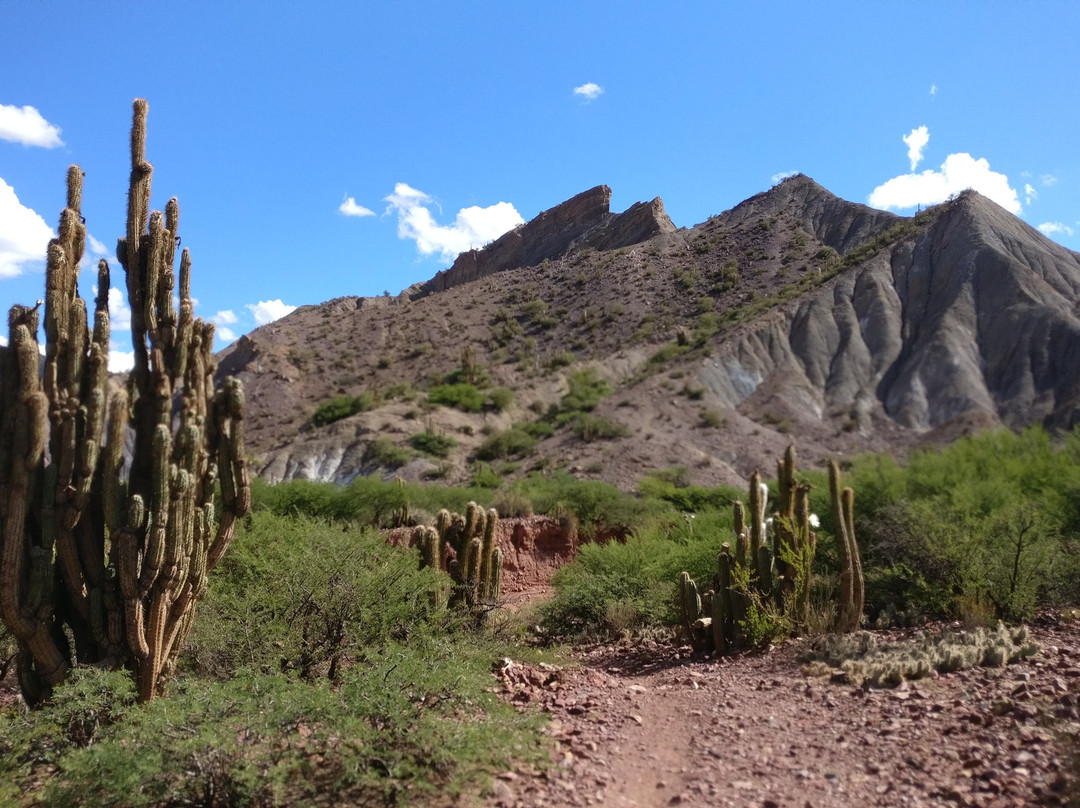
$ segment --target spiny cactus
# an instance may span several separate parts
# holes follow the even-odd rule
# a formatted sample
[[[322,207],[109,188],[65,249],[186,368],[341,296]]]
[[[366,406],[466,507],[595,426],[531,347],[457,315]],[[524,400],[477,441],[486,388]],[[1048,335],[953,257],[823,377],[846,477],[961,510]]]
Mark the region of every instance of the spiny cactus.
[[[698,586],[685,571],[680,575],[679,586],[682,621],[696,651],[716,649],[722,653],[787,629],[805,630],[809,622],[811,581],[818,540],[809,508],[809,485],[796,480],[795,449],[789,446],[778,466],[779,505],[772,520],[772,546],[767,540],[765,525],[767,490],[757,472],[751,475],[749,488],[751,525],[746,525],[746,509],[741,501],[734,501],[735,551],[728,542],[722,543],[712,589],[698,595]],[[863,590],[862,573],[852,525],[853,493],[848,489],[834,495],[838,530],[837,540],[846,555],[846,589],[842,588],[839,612],[847,622],[838,623],[838,630],[851,631],[861,623]],[[838,480],[838,472],[830,471],[830,479]]]
[[[841,566],[839,600],[836,627],[837,631],[846,632],[856,629],[862,621],[865,595],[864,580],[860,556],[855,537],[853,512],[854,494],[852,488],[841,488],[839,467],[833,459],[829,464],[829,476],[831,511],[836,534],[838,552]]]
[[[942,631],[932,634],[920,632],[912,638],[895,642],[881,642],[868,632],[826,636],[815,640],[801,657],[804,672],[810,675],[829,675],[836,681],[880,687],[894,687],[906,679],[917,679],[928,675],[932,669],[944,674],[976,666],[1002,667],[1028,658],[1040,652],[1040,646],[1032,641],[1026,627],[1009,628],[1000,623],[993,630],[978,628],[969,632]]]
[[[420,548],[420,568],[431,567],[447,572],[454,584],[449,603],[463,603],[472,608],[496,605],[500,599],[502,552],[496,545],[496,534],[499,516],[495,508],[486,511],[474,502],[467,504],[466,515],[456,514],[444,509],[437,514],[434,526],[414,528],[412,542]]]
[[[110,268],[100,261],[92,332],[76,285],[87,232],[81,214],[83,171],[72,165],[67,174],[67,203],[48,249],[44,309],[45,361],[39,378],[37,336],[39,307],[13,306],[9,315],[10,346],[0,370],[0,521],[4,545],[0,557],[0,615],[19,642],[19,680],[28,703],[40,702],[74,664],[125,665],[134,673],[141,701],[158,694],[192,625],[196,603],[205,592],[207,575],[228,547],[237,518],[248,511],[250,496],[242,433],[244,401],[239,382],[230,378],[215,392],[211,351],[214,326],[193,318],[190,291],[190,255],[184,248],[180,261],[180,311],[173,308],[179,206],[172,198],[162,213],[149,211],[152,167],[145,157],[147,103],[137,98],[131,135],[131,170],[126,235],[118,241],[117,254],[125,270],[135,359],[126,390],[110,385],[108,375]],[[214,497],[216,481],[221,481],[222,514],[215,514]],[[134,439],[128,467],[124,449],[130,431]]]

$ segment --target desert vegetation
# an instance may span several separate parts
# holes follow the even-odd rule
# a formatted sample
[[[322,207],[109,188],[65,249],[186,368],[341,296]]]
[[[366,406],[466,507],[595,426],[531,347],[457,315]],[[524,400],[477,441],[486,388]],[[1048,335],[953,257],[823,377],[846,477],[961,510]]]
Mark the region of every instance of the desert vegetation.
[[[76,285],[86,228],[80,219],[81,172],[73,166],[57,239],[50,245],[44,318],[45,358],[39,374],[38,307],[13,309],[0,380],[0,679],[16,679],[22,696],[0,708],[0,803],[15,805],[129,805],[454,804],[476,798],[509,766],[550,766],[543,715],[499,701],[490,674],[565,655],[564,644],[663,636],[698,659],[759,650],[794,636],[812,636],[803,660],[807,675],[876,688],[978,665],[1002,666],[1038,652],[1022,624],[1042,609],[1080,602],[1080,430],[1053,436],[1039,428],[968,435],[946,449],[915,452],[905,464],[880,454],[798,471],[791,447],[772,478],[755,471],[741,488],[693,485],[686,465],[650,469],[631,492],[574,474],[552,457],[519,462],[549,436],[580,446],[628,438],[628,427],[596,411],[617,386],[574,352],[556,349],[555,334],[587,337],[618,327],[627,342],[654,341],[634,380],[659,374],[677,396],[681,358],[706,355],[717,332],[799,295],[917,231],[928,218],[905,219],[841,256],[775,215],[737,225],[753,247],[735,258],[727,231],[700,236],[686,256],[653,243],[645,251],[643,278],[675,261],[664,283],[685,300],[683,326],[665,302],[632,318],[613,306],[606,315],[521,288],[492,304],[489,357],[466,345],[451,370],[430,360],[434,343],[417,340],[408,353],[379,356],[357,392],[340,391],[304,414],[311,430],[371,410],[392,399],[414,400],[428,423],[399,443],[382,434],[369,441],[366,459],[385,471],[402,467],[419,455],[445,460],[472,434],[470,424],[452,437],[433,425],[435,411],[502,418],[469,457],[466,485],[429,485],[358,475],[347,484],[249,481],[244,443],[245,399],[235,379],[214,386],[211,327],[193,318],[188,251],[180,257],[178,311],[172,301],[178,205],[150,213],[150,165],[144,160],[146,102],[136,102],[128,222],[117,252],[126,273],[137,364],[126,384],[107,378],[109,268],[102,261],[93,329]],[[500,519],[542,515],[580,543],[576,557],[556,573],[553,597],[516,615],[501,609],[503,553],[495,538]],[[495,384],[495,350],[523,376],[563,373],[524,419],[515,414],[515,390]],[[920,635],[903,643],[880,642],[868,629],[919,625],[946,619],[977,630]],[[586,249],[572,259],[575,288],[602,283],[613,259]],[[726,414],[704,407],[706,388],[683,380],[680,395],[706,430],[722,429]],[[754,280],[778,245],[797,280],[781,284]],[[308,350],[289,354],[291,364],[306,368],[320,355]],[[408,379],[389,376],[410,361],[419,369]],[[544,261],[542,274],[567,269]],[[410,540],[392,544],[389,529]]]

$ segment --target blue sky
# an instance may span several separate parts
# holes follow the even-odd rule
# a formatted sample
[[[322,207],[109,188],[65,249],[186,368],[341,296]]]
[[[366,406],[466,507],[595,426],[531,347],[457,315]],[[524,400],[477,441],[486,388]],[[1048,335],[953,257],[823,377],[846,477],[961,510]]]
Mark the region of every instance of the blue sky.
[[[150,103],[147,155],[155,167],[153,207],[179,197],[183,244],[192,250],[196,314],[219,323],[219,335],[237,336],[294,307],[346,295],[393,294],[451,264],[454,254],[599,183],[612,186],[614,211],[660,195],[677,226],[693,226],[799,170],[842,197],[908,213],[972,185],[1070,249],[1080,250],[1080,108],[1077,89],[1080,5],[1073,2],[771,2],[767,3],[485,2],[68,2],[0,0],[0,308],[42,297],[45,245],[63,207],[65,167],[78,162],[86,173],[83,212],[98,252],[111,256],[125,217],[131,100],[144,96]],[[115,368],[130,350],[121,300],[115,300]],[[83,297],[91,297],[95,276],[88,270],[80,280]],[[117,287],[123,270],[111,260]]]

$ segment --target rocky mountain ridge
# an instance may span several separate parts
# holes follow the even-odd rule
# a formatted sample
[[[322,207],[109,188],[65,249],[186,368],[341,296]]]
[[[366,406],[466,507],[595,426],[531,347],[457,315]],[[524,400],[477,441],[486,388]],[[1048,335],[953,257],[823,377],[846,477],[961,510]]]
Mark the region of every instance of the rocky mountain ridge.
[[[675,229],[658,199],[611,215],[610,190],[602,185],[548,211],[481,250],[463,254],[450,269],[392,299],[342,298],[306,308],[244,337],[220,356],[220,373],[237,373],[247,385],[250,410],[249,447],[269,480],[304,478],[344,481],[371,473],[461,482],[485,463],[505,478],[554,467],[632,488],[648,472],[675,467],[696,483],[740,481],[795,440],[810,464],[829,455],[875,450],[895,451],[949,440],[971,428],[1034,423],[1065,429],[1080,423],[1080,258],[973,191],[909,218],[838,199],[808,177],[798,175],[693,228]],[[502,404],[468,412],[428,401],[434,386],[462,380],[466,356],[480,391],[506,388]],[[566,395],[583,372],[608,390],[588,413],[569,414]],[[318,407],[334,397],[359,402],[355,413],[320,427],[311,418]],[[537,445],[492,451],[493,438],[525,431]],[[438,436],[446,450],[440,458],[419,435]]]

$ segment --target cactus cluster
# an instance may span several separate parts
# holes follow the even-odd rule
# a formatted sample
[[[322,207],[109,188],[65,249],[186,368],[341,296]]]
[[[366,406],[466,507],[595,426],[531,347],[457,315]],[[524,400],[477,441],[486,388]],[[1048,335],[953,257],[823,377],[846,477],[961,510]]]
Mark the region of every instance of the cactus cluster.
[[[448,574],[454,584],[449,596],[450,605],[462,604],[474,610],[498,605],[501,584],[502,552],[496,545],[496,532],[499,518],[496,509],[485,510],[474,502],[469,502],[464,516],[442,508],[437,515],[434,526],[421,526],[413,529],[412,543],[420,548],[420,566],[438,569]]]
[[[729,542],[722,543],[711,588],[703,593],[687,572],[680,573],[679,598],[683,625],[695,650],[724,652],[746,645],[748,626],[768,614],[797,630],[804,630],[809,623],[811,579],[818,541],[809,507],[809,485],[796,479],[795,447],[789,445],[777,469],[779,500],[773,516],[767,519],[767,489],[757,471],[751,475],[749,489],[749,526],[743,501],[734,502],[735,549]],[[840,490],[837,464],[830,463],[830,483],[841,558],[841,582],[836,630],[851,631],[861,623],[863,604],[863,577],[852,521],[853,494],[850,488]]]
[[[72,165],[67,175],[67,203],[48,249],[44,309],[45,353],[39,375],[39,307],[14,306],[9,313],[9,345],[0,368],[0,616],[19,642],[19,680],[28,703],[40,702],[74,665],[127,666],[136,678],[140,700],[150,700],[161,688],[193,623],[195,605],[206,589],[207,575],[230,544],[236,519],[248,511],[250,498],[243,444],[243,389],[231,378],[214,390],[213,326],[194,318],[190,289],[190,254],[183,249],[179,269],[179,312],[173,302],[179,210],[175,197],[160,211],[149,212],[152,168],[145,158],[147,103],[134,101],[127,225],[115,251],[126,272],[135,364],[125,389],[108,377],[110,269],[106,260],[98,264],[98,287],[92,331],[77,283],[87,230],[81,215],[83,171]],[[215,487],[220,481],[222,512],[215,513]]]
[[[933,634],[920,632],[913,638],[896,642],[881,642],[870,632],[827,636],[814,641],[802,658],[804,672],[810,675],[828,675],[838,682],[879,687],[895,687],[906,679],[917,679],[929,675],[932,670],[943,673],[979,666],[1000,667],[1025,659],[1039,652],[1040,646],[1032,641],[1026,627],[1009,628],[1000,623],[994,630],[979,628],[969,632],[944,631]]]

